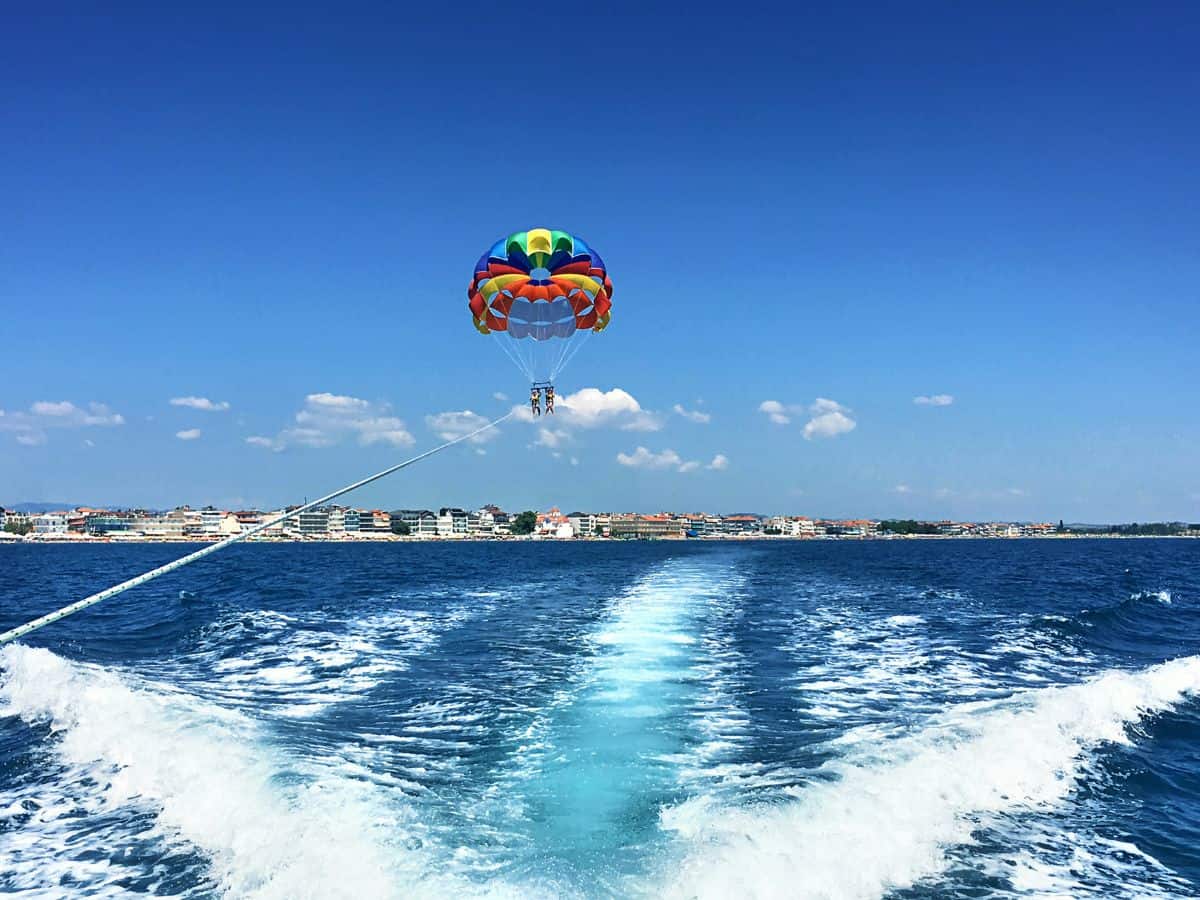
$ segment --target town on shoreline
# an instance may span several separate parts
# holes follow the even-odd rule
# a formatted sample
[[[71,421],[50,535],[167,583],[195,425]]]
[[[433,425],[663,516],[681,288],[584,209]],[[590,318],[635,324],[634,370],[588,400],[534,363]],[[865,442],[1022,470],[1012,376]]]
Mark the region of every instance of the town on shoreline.
[[[557,507],[545,512],[508,513],[493,504],[471,511],[460,508],[379,510],[332,505],[305,511],[274,524],[249,539],[259,541],[380,541],[533,539],[574,540],[721,539],[1059,538],[1084,537],[1200,537],[1200,523],[1177,522],[1117,525],[1068,525],[1064,523],[927,521],[892,519],[824,519],[798,515],[765,516],[752,514],[571,512],[563,514]],[[0,508],[0,542],[189,542],[222,540],[259,527],[299,509],[291,506],[273,511],[180,507],[164,512],[141,509],[103,509],[87,507],[39,512]]]

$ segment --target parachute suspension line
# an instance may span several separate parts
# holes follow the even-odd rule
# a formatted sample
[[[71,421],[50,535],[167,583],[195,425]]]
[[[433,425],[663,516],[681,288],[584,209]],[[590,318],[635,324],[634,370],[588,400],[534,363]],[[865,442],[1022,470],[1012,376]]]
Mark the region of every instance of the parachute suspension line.
[[[0,634],[0,645],[10,642],[142,584],[183,567],[194,561],[223,549],[341,496],[389,475],[493,428],[514,414],[510,412],[469,433],[453,439],[374,474],[332,492],[238,534],[232,536],[85,598],[39,618]]]
[[[502,351],[514,365],[518,367],[526,377],[532,379],[532,367],[526,363],[513,346],[516,342],[505,336],[497,336],[493,343],[498,343]]]
[[[564,353],[563,357],[558,364],[555,370],[555,376],[572,361],[574,357],[590,339],[594,332],[587,330],[582,337],[572,343],[571,346],[564,348]]]
[[[572,335],[572,339],[560,342],[559,352],[555,361],[549,372],[549,378],[553,381],[557,376],[561,370],[564,364],[564,359],[572,343],[580,340],[576,334]]]

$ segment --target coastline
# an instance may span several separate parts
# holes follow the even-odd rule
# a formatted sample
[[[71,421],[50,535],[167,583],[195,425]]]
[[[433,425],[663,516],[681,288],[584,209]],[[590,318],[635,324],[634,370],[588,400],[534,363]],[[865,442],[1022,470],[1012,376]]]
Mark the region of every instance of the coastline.
[[[686,537],[673,535],[669,536],[634,538],[594,536],[564,538],[542,535],[507,535],[419,536],[381,535],[370,537],[342,537],[256,536],[245,539],[244,543],[294,544],[467,543],[522,542],[574,543],[583,542],[627,543],[643,541],[718,542],[828,542],[961,541],[1082,540],[1189,540],[1200,539],[1200,534],[1156,535],[1136,535],[1103,533],[1085,534],[1060,534],[996,536],[992,535],[939,535],[921,534],[899,535],[830,535],[808,536],[748,534]],[[39,536],[0,536],[0,546],[17,545],[111,545],[156,544],[201,545],[218,543],[231,535],[176,538],[147,537]]]

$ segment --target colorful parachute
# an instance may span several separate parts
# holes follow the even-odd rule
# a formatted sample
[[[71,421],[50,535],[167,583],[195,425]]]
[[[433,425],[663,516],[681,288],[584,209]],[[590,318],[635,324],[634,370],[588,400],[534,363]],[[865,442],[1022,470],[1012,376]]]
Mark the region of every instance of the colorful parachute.
[[[467,295],[475,326],[483,334],[495,334],[502,348],[534,384],[550,384],[591,333],[602,331],[610,323],[612,286],[602,258],[579,238],[564,231],[534,229],[512,234],[497,242],[479,261]]]

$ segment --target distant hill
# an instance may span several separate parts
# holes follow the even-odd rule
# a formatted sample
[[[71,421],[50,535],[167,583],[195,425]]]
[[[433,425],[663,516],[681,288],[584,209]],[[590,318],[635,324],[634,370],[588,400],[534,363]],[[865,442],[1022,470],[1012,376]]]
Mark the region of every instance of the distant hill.
[[[80,506],[80,504],[74,503],[40,502],[26,502],[8,505],[0,503],[0,507],[18,512],[33,514],[38,514],[46,512],[69,510]]]

